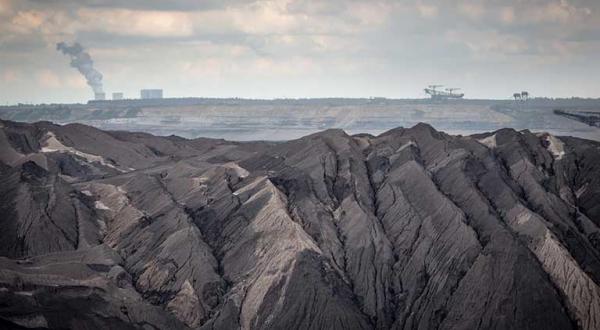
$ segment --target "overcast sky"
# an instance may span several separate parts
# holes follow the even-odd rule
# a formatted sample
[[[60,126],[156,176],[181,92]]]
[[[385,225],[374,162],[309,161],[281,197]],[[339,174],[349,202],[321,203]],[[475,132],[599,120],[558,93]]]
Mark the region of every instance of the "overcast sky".
[[[463,88],[467,98],[508,98],[514,91],[528,90],[533,96],[571,96],[600,97],[600,0],[512,0],[418,1],[414,0],[346,1],[277,0],[273,1],[215,0],[202,1],[182,0],[172,1],[150,0],[0,0],[0,104],[23,102],[85,102],[93,96],[82,75],[69,66],[69,59],[56,50],[56,43],[77,41],[86,47],[93,58],[97,69],[103,73],[106,93],[124,92],[126,97],[138,97],[140,88],[163,88],[166,97],[194,96],[268,98],[295,97],[424,97],[423,86],[434,83]]]

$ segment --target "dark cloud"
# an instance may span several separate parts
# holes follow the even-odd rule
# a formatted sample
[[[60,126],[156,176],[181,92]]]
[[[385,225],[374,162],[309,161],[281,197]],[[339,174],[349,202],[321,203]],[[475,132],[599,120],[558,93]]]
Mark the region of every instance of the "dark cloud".
[[[114,0],[23,0],[33,6],[50,8],[66,7],[114,8],[145,10],[173,11],[188,10],[206,10],[223,8],[234,5],[253,2],[250,0],[200,0],[196,1],[192,0],[171,0],[167,1],[161,0],[128,0],[126,1]]]

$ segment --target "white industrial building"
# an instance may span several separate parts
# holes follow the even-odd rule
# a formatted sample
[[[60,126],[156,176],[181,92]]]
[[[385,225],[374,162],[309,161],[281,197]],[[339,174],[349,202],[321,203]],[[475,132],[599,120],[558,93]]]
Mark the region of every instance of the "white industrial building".
[[[162,99],[163,97],[163,90],[161,89],[143,89],[140,91],[140,95],[141,99]]]

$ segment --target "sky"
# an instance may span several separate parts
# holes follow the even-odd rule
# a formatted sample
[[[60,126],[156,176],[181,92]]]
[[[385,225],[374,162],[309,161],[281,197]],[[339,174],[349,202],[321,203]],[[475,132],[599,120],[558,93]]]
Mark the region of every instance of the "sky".
[[[514,92],[526,90],[533,96],[560,97],[600,97],[600,0],[473,0],[441,1],[400,0],[346,1],[284,0],[262,1],[230,0],[127,0],[0,0],[0,105],[22,103],[86,102],[93,97],[92,91],[78,71],[69,65],[69,58],[55,49],[58,42],[80,42],[93,58],[95,68],[103,74],[104,89],[108,93],[123,92],[126,98],[137,98],[141,88],[163,88],[165,97],[232,97],[255,98],[357,97],[424,98],[423,88],[430,84],[442,84],[448,87],[461,87],[467,98],[509,98]]]

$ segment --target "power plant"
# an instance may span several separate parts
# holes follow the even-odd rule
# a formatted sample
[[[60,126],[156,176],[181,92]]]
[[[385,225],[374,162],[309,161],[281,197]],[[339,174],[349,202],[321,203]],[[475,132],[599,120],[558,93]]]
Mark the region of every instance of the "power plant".
[[[69,57],[71,67],[76,68],[86,79],[88,85],[92,88],[94,95],[94,101],[106,101],[106,94],[103,88],[103,76],[99,71],[94,68],[94,63],[89,53],[85,51],[84,47],[80,44],[76,42],[70,45],[65,42],[61,42],[56,45],[56,49]],[[163,89],[142,89],[140,92],[140,99],[163,99]],[[112,100],[118,101],[123,99],[124,94],[121,92],[114,92],[112,95]]]
[[[460,90],[460,88],[446,88],[442,91],[436,89],[442,87],[444,85],[430,85],[426,88],[424,90],[426,94],[430,95],[431,99],[435,100],[462,99],[464,97],[464,93],[453,93],[457,90]]]
[[[91,57],[79,43],[73,43],[71,46],[64,42],[61,42],[56,45],[56,49],[69,57],[71,61],[70,63],[71,67],[76,68],[86,79],[87,83],[92,89],[94,93],[94,100],[105,100],[106,94],[104,93],[102,80],[103,76],[99,71],[95,69],[93,61]]]
[[[144,89],[140,90],[140,98],[143,99],[162,99],[163,97],[163,90],[161,89]]]

